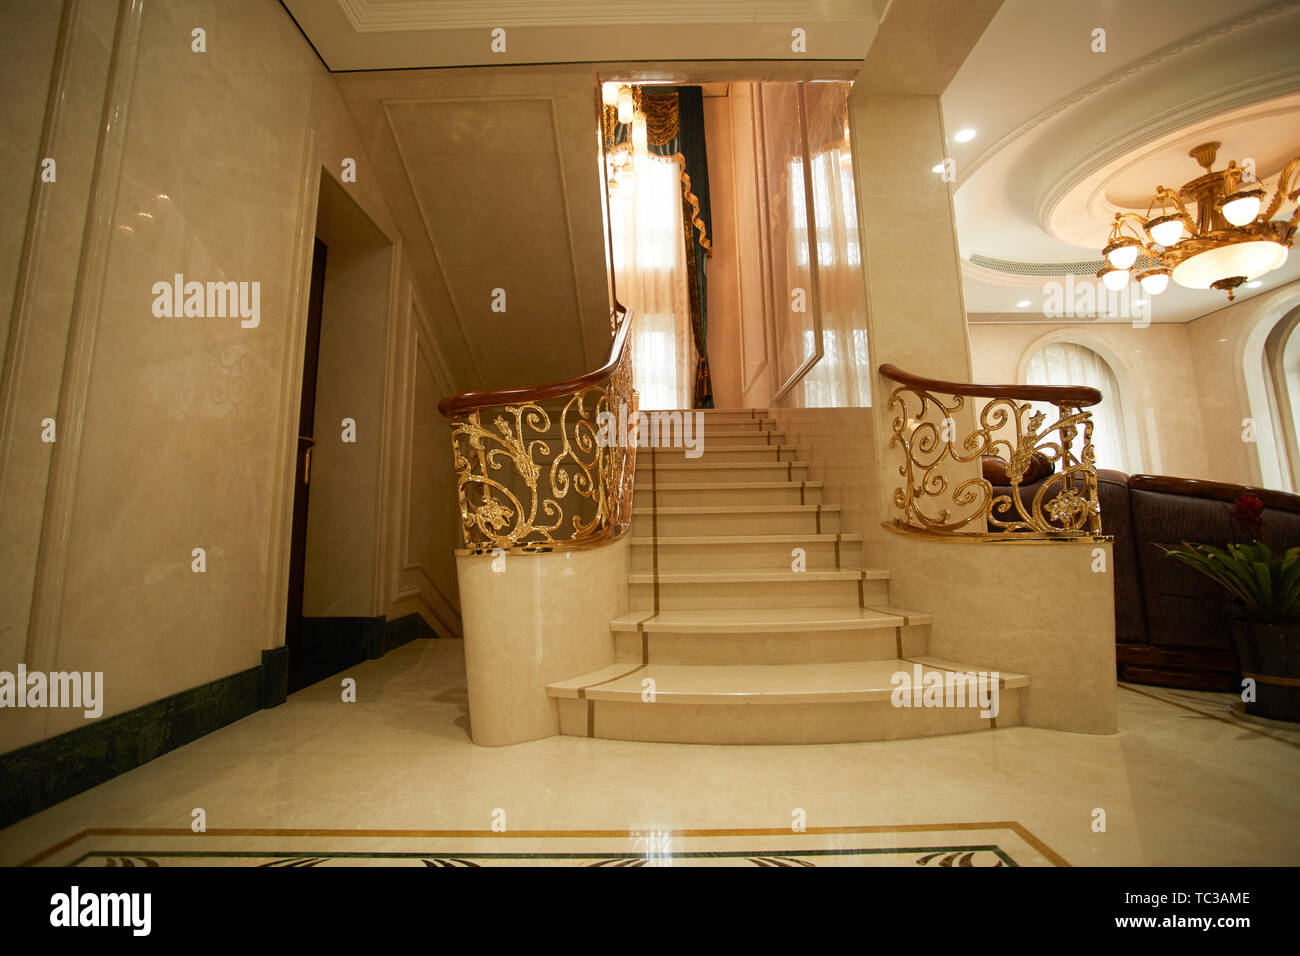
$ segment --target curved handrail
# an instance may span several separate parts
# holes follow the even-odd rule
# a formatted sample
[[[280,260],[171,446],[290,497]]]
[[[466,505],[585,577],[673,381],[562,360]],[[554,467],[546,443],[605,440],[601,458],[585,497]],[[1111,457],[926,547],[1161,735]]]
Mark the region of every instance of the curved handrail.
[[[891,493],[899,530],[929,533],[977,535],[1031,532],[1049,535],[1093,535],[1101,533],[1092,420],[1087,408],[1103,400],[1099,389],[1083,386],[1029,386],[968,384],[915,375],[884,363],[879,373],[896,383],[887,404],[891,414],[890,448],[901,450],[900,485]],[[1010,494],[999,494],[982,474],[982,456],[1005,454]],[[1035,462],[1051,465],[1052,474],[1041,482],[1029,502],[1020,496],[1021,483]],[[1055,422],[1032,402],[1048,402],[1056,408]],[[966,408],[969,398],[989,398],[982,409]]]
[[[879,367],[880,373],[888,379],[910,387],[949,394],[976,397],[1014,399],[1068,404],[1079,408],[1098,404],[1103,399],[1099,389],[1084,386],[1014,385],[988,385],[961,383],[918,376],[887,363]]]
[[[478,391],[449,396],[439,403],[439,411],[449,420],[464,550],[458,554],[480,554],[503,549],[533,551],[591,548],[625,536],[630,526],[637,443],[637,402],[629,343],[633,313],[618,304],[611,312],[617,324],[609,361],[601,369],[564,381],[541,386]]]
[[[581,390],[611,377],[622,358],[627,347],[630,325],[630,310],[617,303],[611,310],[611,317],[617,327],[608,362],[601,368],[567,380],[539,386],[506,388],[458,393],[443,398],[438,405],[439,412],[447,419],[474,409],[501,405],[536,402]]]

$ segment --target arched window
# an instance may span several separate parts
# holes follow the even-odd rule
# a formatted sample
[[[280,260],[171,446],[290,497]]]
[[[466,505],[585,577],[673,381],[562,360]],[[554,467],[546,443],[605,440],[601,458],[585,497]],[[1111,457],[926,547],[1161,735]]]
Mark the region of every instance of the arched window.
[[[1026,369],[1026,384],[1064,386],[1069,385],[1094,387],[1102,393],[1102,401],[1089,409],[1093,420],[1093,441],[1097,467],[1129,472],[1132,465],[1128,458],[1121,397],[1114,372],[1101,356],[1084,346],[1068,342],[1056,342],[1045,345],[1032,355]],[[1040,408],[1047,416],[1049,423],[1056,420],[1057,412],[1051,405]]]
[[[1292,490],[1296,487],[1300,462],[1300,335],[1295,334],[1300,327],[1300,309],[1294,309],[1280,320],[1267,337],[1264,353],[1265,378],[1271,390],[1270,403],[1276,430],[1282,486],[1284,490]]]

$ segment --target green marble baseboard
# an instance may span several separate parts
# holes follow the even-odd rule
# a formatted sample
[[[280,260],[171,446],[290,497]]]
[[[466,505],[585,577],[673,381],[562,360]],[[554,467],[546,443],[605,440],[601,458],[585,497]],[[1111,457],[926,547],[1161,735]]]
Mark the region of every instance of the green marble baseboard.
[[[285,646],[262,652],[262,663],[256,667],[195,687],[116,715],[89,722],[85,726],[0,755],[0,829],[139,766],[263,708],[283,704],[289,691],[291,662]],[[347,619],[338,627],[325,626],[327,645],[308,662],[315,668],[328,668],[341,660],[349,661],[318,680],[416,639],[438,636],[417,613],[389,622],[385,618]]]

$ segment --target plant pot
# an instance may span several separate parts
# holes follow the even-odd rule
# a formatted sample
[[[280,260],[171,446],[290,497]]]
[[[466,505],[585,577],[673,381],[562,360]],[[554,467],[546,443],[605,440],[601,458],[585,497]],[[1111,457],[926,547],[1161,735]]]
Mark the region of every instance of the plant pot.
[[[1238,655],[1243,678],[1255,679],[1256,700],[1243,703],[1248,714],[1271,719],[1300,722],[1300,624],[1279,624],[1239,618],[1233,620],[1232,632]]]

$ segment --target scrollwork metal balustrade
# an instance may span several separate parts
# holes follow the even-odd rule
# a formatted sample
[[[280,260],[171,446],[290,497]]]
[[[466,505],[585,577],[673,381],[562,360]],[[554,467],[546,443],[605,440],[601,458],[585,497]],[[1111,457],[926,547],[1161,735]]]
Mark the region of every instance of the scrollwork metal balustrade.
[[[1100,391],[1086,387],[970,385],[920,377],[883,364],[880,373],[898,385],[887,400],[891,423],[890,449],[902,452],[898,472],[902,482],[892,493],[896,525],[901,529],[942,534],[979,533],[1004,534],[1027,532],[1057,536],[1097,534],[1101,532],[1092,420],[1088,408],[1101,400]],[[983,477],[980,463],[983,455],[1004,457],[1010,494],[996,494],[993,484]],[[1020,489],[1036,453],[1054,466],[1028,502]],[[966,404],[971,397],[991,399],[974,417],[974,428],[959,436],[958,417],[969,417]],[[975,463],[976,475],[958,480],[952,473],[971,463]],[[1055,421],[1033,406],[1036,401],[1056,408]]]
[[[482,553],[498,549],[551,550],[588,547],[618,538],[629,528],[636,444],[617,434],[605,415],[618,422],[620,405],[633,412],[637,406],[628,343],[632,314],[620,306],[610,315],[615,334],[609,362],[599,370],[574,379],[545,386],[468,393],[447,397],[438,408],[450,420],[453,459],[463,540],[467,553]],[[622,421],[636,420],[634,415],[624,413]]]

